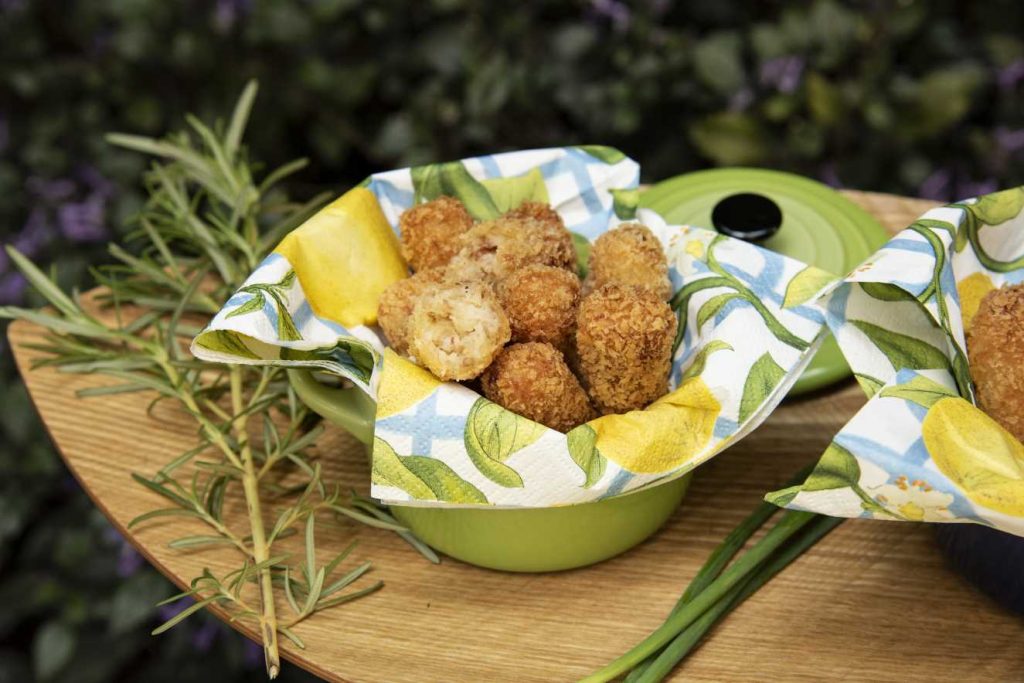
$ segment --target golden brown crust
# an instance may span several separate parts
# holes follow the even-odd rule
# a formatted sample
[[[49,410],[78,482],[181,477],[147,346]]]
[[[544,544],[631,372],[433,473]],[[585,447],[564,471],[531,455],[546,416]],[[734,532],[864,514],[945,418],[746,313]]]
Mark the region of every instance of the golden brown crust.
[[[401,354],[407,354],[409,349],[409,325],[415,304],[419,297],[431,290],[444,281],[444,268],[430,268],[418,272],[411,276],[393,283],[381,294],[378,305],[378,323],[383,331],[391,348]]]
[[[494,282],[502,280],[517,270],[531,264],[546,265],[569,269],[575,269],[575,254],[571,238],[566,230],[530,219],[501,218],[480,223],[463,235],[460,241],[461,248],[449,264],[451,270],[467,274],[466,277],[484,278]]]
[[[497,290],[500,302],[509,318],[513,342],[547,342],[563,352],[568,350],[575,328],[577,310],[580,297],[580,280],[576,275],[565,269],[542,265],[530,265],[513,273],[498,284]]]
[[[414,206],[402,213],[399,220],[401,248],[401,252],[407,263],[416,271],[444,265],[458,252],[460,237],[472,228],[474,221],[461,201],[452,197],[442,196],[430,201]]]
[[[451,285],[447,284],[421,295],[415,303],[409,329],[410,341],[409,348],[417,361],[442,380],[468,380],[478,376],[490,364],[510,338],[509,323],[491,287],[485,283],[470,282]]]
[[[606,284],[585,297],[580,305],[577,321],[576,345],[580,365],[591,399],[602,414],[626,412],[642,408],[667,393],[673,343],[677,327],[677,319],[668,304],[654,297],[649,290]]]
[[[558,431],[565,432],[593,418],[596,414],[579,382],[569,369],[559,351],[547,343],[528,342],[507,346],[481,377],[482,390],[487,398],[510,410]]]
[[[509,219],[522,220],[530,220],[547,225],[549,229],[566,230],[564,222],[558,213],[548,204],[540,202],[534,202],[528,201],[522,203],[517,207],[505,213],[504,217]]]
[[[1024,283],[991,291],[983,298],[973,319],[967,339],[970,370],[975,386],[979,406],[1019,440],[1024,440]]]
[[[590,253],[588,277],[584,289],[588,291],[595,290],[606,284],[617,284],[649,288],[660,300],[667,300],[671,294],[671,285],[668,274],[668,263],[661,243],[649,228],[638,223],[621,225],[604,233],[594,243]]]

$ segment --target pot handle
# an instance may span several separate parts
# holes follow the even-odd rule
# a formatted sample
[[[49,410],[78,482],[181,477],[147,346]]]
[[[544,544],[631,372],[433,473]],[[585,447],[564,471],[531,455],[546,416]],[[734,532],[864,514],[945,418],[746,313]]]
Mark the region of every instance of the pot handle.
[[[289,379],[298,396],[308,407],[328,420],[346,430],[362,443],[369,445],[373,439],[375,416],[375,402],[360,389],[354,386],[341,388],[327,386],[317,381],[310,371],[297,369],[288,369]]]

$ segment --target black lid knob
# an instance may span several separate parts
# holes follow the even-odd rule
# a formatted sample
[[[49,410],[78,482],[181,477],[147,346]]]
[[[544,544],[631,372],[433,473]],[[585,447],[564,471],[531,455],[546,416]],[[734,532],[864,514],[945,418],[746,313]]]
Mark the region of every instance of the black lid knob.
[[[767,197],[754,193],[737,193],[724,198],[717,203],[713,209],[711,219],[716,230],[728,236],[752,242],[756,242],[769,238],[777,232],[782,222],[782,212],[778,205]]]

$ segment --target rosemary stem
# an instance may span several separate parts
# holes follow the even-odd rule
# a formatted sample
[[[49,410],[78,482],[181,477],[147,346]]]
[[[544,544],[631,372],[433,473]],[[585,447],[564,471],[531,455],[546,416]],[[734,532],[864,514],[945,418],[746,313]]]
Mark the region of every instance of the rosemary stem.
[[[266,540],[259,494],[259,482],[246,429],[247,418],[243,413],[243,403],[241,369],[238,365],[231,367],[230,377],[232,404],[235,414],[240,416],[234,427],[242,463],[243,474],[242,480],[251,527],[253,559],[257,565],[263,565],[269,558],[269,545]],[[277,637],[277,622],[271,572],[269,567],[262,566],[258,573],[261,613],[260,617],[261,635],[264,647],[266,671],[271,679],[276,678],[280,670],[280,661]]]
[[[758,568],[765,559],[816,516],[811,513],[791,510],[786,512],[776,525],[748,551],[721,573],[718,578],[677,612],[671,614],[665,623],[632,649],[598,671],[583,679],[580,683],[605,683],[628,671],[671,641],[676,635],[686,628],[720,600],[733,588]]]

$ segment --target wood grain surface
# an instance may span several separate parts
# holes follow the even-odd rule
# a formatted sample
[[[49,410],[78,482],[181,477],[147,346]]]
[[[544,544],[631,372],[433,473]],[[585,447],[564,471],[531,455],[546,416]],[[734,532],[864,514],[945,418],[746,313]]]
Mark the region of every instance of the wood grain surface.
[[[446,558],[440,566],[430,565],[393,534],[348,523],[321,523],[317,542],[325,557],[358,537],[357,560],[371,559],[386,587],[375,595],[316,616],[296,629],[308,648],[302,651],[282,639],[284,657],[330,681],[404,682],[445,681],[568,681],[596,669],[655,629],[710,551],[762,497],[823,451],[833,433],[864,403],[862,392],[849,382],[836,389],[785,403],[753,434],[699,469],[680,509],[658,534],[631,552],[591,568],[543,575],[519,575],[478,569]],[[1020,680],[1024,673],[1024,623],[985,598],[944,566],[928,525],[858,520],[848,521],[734,612],[675,674],[675,679],[696,681],[939,680]],[[32,326],[16,322],[9,331],[16,358],[33,399],[64,459],[96,504],[158,569],[181,586],[207,566],[218,575],[238,566],[233,550],[174,551],[166,546],[170,539],[193,532],[190,520],[154,521],[129,534],[124,525],[135,516],[162,504],[159,498],[130,480],[132,471],[148,474],[194,443],[194,423],[185,415],[162,404],[151,418],[144,413],[148,401],[132,395],[76,400],[75,391],[108,380],[28,368],[35,353],[24,347],[41,333]],[[330,429],[317,445],[328,478],[366,492],[370,476],[362,449],[343,432]],[[852,192],[846,194],[880,218],[891,231],[905,226],[933,203],[877,194]],[[228,516],[244,514],[240,499],[229,500]]]

